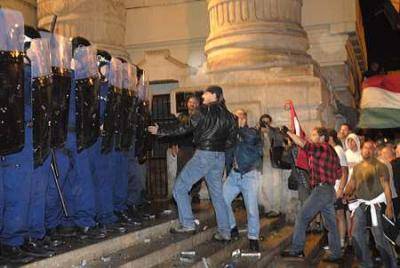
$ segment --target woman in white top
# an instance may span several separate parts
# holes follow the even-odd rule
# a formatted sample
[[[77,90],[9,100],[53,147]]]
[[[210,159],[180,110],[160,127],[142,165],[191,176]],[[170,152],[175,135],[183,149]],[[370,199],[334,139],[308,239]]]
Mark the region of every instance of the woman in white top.
[[[360,141],[359,137],[356,134],[352,133],[347,136],[345,142],[347,150],[345,151],[348,167],[349,165],[349,172],[348,179],[352,176],[353,167],[357,164],[362,161]]]

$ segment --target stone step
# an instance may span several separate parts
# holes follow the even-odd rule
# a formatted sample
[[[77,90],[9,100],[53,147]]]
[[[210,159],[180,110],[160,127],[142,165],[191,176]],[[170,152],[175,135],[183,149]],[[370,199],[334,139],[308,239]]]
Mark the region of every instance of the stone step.
[[[151,267],[159,265],[180,252],[211,240],[213,235],[217,230],[214,215],[213,217],[201,222],[200,231],[193,235],[179,234],[171,234],[168,232],[163,235],[156,237],[152,240],[148,240],[143,243],[130,247],[124,249],[115,253],[108,257],[107,262],[107,266],[112,267]],[[235,216],[240,219],[240,222],[245,221],[246,214],[243,209],[236,209]],[[104,267],[104,259],[98,259],[88,264],[92,267]]]
[[[156,219],[152,220],[144,221],[141,226],[131,228],[129,233],[121,235],[114,235],[113,237],[99,241],[82,242],[78,241],[74,241],[75,244],[71,245],[59,252],[56,256],[31,263],[24,267],[73,267],[86,266],[97,260],[103,260],[102,266],[104,267],[108,259],[104,256],[109,256],[124,249],[137,246],[142,244],[149,239],[154,240],[159,237],[166,235],[171,227],[178,224],[176,213],[174,211],[169,215],[164,215],[160,209],[156,214]],[[196,207],[197,212],[195,213],[196,217],[202,222],[207,222],[214,218],[214,212],[210,203],[206,202]]]
[[[326,235],[322,233],[316,234],[310,233],[312,234],[307,234],[306,238],[306,242],[304,250],[305,258],[301,260],[297,258],[283,258],[278,255],[269,265],[263,267],[286,268],[300,268],[317,267],[318,263],[322,257],[324,251],[323,247],[326,243]]]
[[[193,251],[197,253],[194,257],[183,260],[180,259],[180,252],[171,257],[166,261],[154,267],[160,268],[169,267],[218,267],[222,266],[225,261],[230,259],[233,251],[242,248],[248,248],[248,242],[246,234],[242,234],[241,233],[240,239],[229,243],[224,243],[213,241],[211,238],[203,243],[193,247],[185,248],[184,251]],[[280,217],[281,218],[269,219],[262,218],[260,222],[261,232],[261,236],[268,236],[275,230],[283,226],[284,218]],[[242,233],[242,225],[247,222],[238,217],[238,226]]]

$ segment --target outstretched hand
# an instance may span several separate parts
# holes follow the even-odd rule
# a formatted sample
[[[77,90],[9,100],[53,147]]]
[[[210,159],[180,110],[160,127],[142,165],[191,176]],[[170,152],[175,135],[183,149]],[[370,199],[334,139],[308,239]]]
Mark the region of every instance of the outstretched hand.
[[[158,133],[159,125],[157,124],[153,125],[155,126],[150,126],[147,128],[148,132],[149,132],[153,135],[156,135]]]

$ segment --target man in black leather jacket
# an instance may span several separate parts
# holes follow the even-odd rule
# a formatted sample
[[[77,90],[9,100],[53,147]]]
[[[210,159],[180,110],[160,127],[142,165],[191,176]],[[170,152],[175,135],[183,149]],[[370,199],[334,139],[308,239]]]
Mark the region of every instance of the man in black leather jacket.
[[[216,214],[218,228],[218,232],[214,235],[214,239],[220,241],[226,241],[231,239],[228,218],[227,208],[223,198],[222,187],[222,179],[225,162],[225,150],[233,145],[235,141],[237,125],[233,114],[228,111],[224,103],[223,94],[222,89],[218,86],[209,86],[202,96],[203,100],[203,104],[190,116],[188,124],[181,124],[176,127],[168,129],[161,129],[157,126],[150,126],[148,129],[151,133],[160,137],[170,136],[180,136],[192,132],[193,134],[193,142],[196,148],[196,152],[192,158],[185,166],[177,178],[173,190],[173,195],[177,203],[179,216],[180,225],[171,229],[171,233],[195,233],[196,227],[191,207],[189,192],[192,187],[200,178],[205,177]]]

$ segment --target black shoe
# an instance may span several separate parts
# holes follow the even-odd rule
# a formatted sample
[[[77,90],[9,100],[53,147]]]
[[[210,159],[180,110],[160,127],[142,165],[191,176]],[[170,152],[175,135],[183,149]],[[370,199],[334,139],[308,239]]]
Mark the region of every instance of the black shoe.
[[[115,211],[114,213],[118,218],[118,222],[120,223],[129,225],[133,223],[133,219],[130,217],[129,216],[125,211]]]
[[[131,218],[133,218],[137,216],[138,214],[138,207],[135,205],[129,205],[127,211],[128,216]]]
[[[231,239],[234,240],[238,240],[239,238],[239,232],[237,226],[236,226],[232,228],[231,231]]]
[[[67,238],[74,237],[77,235],[75,227],[57,227],[55,234],[61,237]]]
[[[46,231],[46,235],[43,239],[43,242],[44,246],[52,250],[56,250],[54,249],[64,244],[64,242],[61,237],[57,232],[58,231],[54,228],[52,229],[47,229]]]
[[[100,230],[98,228],[97,230],[93,227],[79,227],[78,229],[77,236],[78,238],[83,240],[88,239],[104,239],[106,236],[106,234]]]
[[[28,255],[35,257],[44,258],[51,257],[55,255],[55,253],[53,250],[47,249],[46,249],[42,243],[42,241],[36,240],[28,240],[22,247],[21,245],[21,250],[25,252]]]
[[[129,230],[127,228],[119,224],[101,224],[99,225],[99,229],[101,232],[108,233],[125,233]]]
[[[335,257],[331,255],[328,255],[322,259],[324,261],[322,262],[337,263],[341,263],[343,259],[342,257]]]
[[[27,254],[23,251],[22,251],[20,247],[16,247],[4,245],[2,245],[1,248],[1,253],[3,258],[8,262],[18,264],[23,264],[28,263],[34,260],[35,259],[34,257]]]
[[[283,257],[295,258],[304,259],[305,255],[304,255],[303,251],[299,252],[295,252],[290,250],[286,250],[282,252],[281,255]]]
[[[259,241],[254,239],[249,239],[249,247],[250,251],[256,252],[260,252],[259,243]]]

